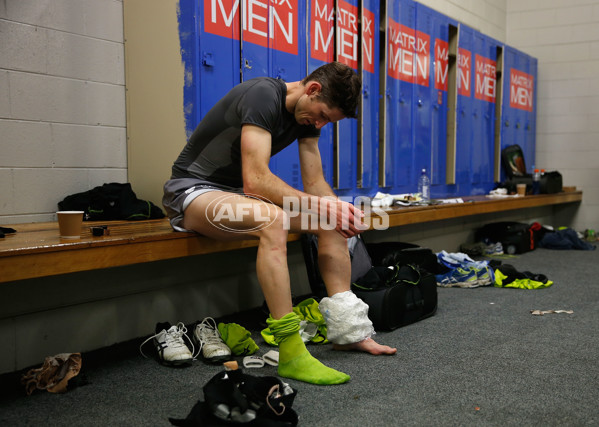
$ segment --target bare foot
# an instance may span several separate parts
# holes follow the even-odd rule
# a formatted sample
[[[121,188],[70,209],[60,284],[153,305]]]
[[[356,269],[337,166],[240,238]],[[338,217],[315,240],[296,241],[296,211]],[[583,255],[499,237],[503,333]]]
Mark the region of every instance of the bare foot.
[[[378,344],[372,338],[367,338],[362,341],[354,343],[346,344],[333,344],[333,349],[341,351],[360,351],[372,354],[373,355],[392,355],[396,353],[397,349],[384,345]]]

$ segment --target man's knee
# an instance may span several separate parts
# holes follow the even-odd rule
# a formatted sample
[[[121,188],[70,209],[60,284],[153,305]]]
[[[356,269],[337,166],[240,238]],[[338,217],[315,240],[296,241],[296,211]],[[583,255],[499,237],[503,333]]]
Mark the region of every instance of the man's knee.
[[[321,245],[330,246],[347,247],[347,239],[335,230],[320,229],[315,233],[318,238],[319,246]]]
[[[286,242],[288,237],[289,229],[289,225],[286,217],[286,213],[276,205],[274,209],[269,210],[270,217],[258,231],[260,239],[266,239],[273,242]]]

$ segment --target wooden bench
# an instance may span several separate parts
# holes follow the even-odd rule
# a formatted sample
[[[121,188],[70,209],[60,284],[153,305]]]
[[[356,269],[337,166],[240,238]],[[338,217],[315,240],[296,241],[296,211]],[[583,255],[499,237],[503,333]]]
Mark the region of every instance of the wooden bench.
[[[18,224],[10,225],[18,231],[0,240],[0,282],[5,282],[49,276],[81,271],[100,269],[231,250],[257,246],[257,240],[217,241],[190,233],[174,232],[166,219],[158,220],[134,221],[85,222],[81,239],[69,240],[59,238],[57,222]],[[555,194],[493,199],[485,196],[474,196],[462,197],[465,203],[410,207],[395,207],[384,210],[389,217],[389,227],[393,227],[490,213],[578,202],[582,201],[582,191],[574,191]],[[90,227],[95,225],[108,225],[111,235],[96,237],[91,235]],[[299,240],[299,234],[290,234],[289,241]],[[379,220],[373,217],[371,221]]]

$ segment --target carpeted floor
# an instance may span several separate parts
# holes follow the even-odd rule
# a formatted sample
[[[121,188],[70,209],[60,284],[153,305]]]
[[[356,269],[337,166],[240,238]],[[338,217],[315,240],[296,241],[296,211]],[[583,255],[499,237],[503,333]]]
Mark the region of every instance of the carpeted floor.
[[[330,346],[310,346],[311,352],[324,363],[351,375],[351,382],[338,386],[316,386],[294,381],[287,381],[299,391],[294,405],[302,426],[337,426],[360,425],[376,426],[533,425],[557,425],[564,426],[599,425],[599,356],[599,285],[596,280],[599,251],[557,251],[539,249],[503,262],[514,265],[518,270],[545,274],[556,283],[549,288],[538,290],[505,289],[489,287],[471,289],[439,288],[439,309],[434,317],[394,331],[375,335],[378,341],[398,348],[398,355],[383,357],[333,351]],[[184,418],[202,394],[202,386],[221,368],[198,362],[188,368],[167,368],[138,354],[136,341],[84,355],[83,372],[72,381],[67,394],[57,395],[39,391],[27,398],[16,384],[16,375],[2,376],[1,425],[101,426],[108,425],[169,425],[168,417]],[[244,313],[226,320],[253,326],[256,313]],[[573,310],[574,314],[550,314],[535,316],[529,312],[534,309],[547,310],[564,309]],[[245,371],[257,375],[276,375],[274,367]],[[257,331],[252,334],[262,354],[269,350]]]

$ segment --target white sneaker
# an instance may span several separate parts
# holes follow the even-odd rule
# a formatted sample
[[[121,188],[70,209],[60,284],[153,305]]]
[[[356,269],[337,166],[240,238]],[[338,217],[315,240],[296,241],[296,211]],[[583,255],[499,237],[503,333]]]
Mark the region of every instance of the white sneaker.
[[[193,344],[186,334],[187,330],[184,324],[180,322],[176,326],[172,326],[168,323],[159,323],[156,328],[157,330],[156,334],[145,340],[140,346],[140,351],[144,357],[146,357],[142,350],[142,346],[153,339],[153,341],[161,363],[168,365],[178,365],[191,363],[193,360]],[[189,350],[183,339],[185,336],[192,346],[192,351]]]
[[[196,357],[201,353],[203,358],[208,362],[212,363],[216,363],[229,360],[231,359],[231,350],[222,339],[217,327],[215,320],[211,317],[207,317],[202,322],[197,324],[194,330],[193,338],[199,348]]]

